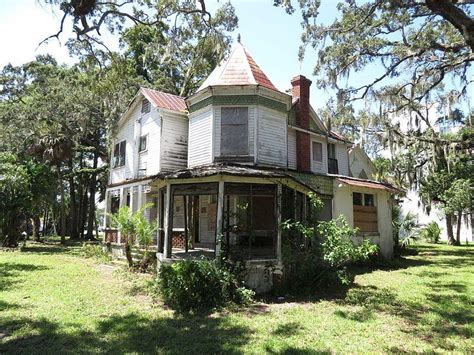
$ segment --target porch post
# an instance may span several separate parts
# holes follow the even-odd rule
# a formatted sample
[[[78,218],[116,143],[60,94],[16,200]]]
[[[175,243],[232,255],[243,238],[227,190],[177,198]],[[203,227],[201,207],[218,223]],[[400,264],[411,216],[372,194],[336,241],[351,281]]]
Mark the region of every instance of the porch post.
[[[144,199],[145,201],[143,194],[143,187],[142,185],[138,185],[137,200],[137,210],[141,209],[142,208],[144,204]]]
[[[135,191],[134,186],[131,186],[130,189],[130,204],[129,206],[132,213],[135,212],[134,210],[135,194],[134,189]]]
[[[173,208],[172,203],[173,199],[171,191],[171,185],[168,183],[166,186],[166,194],[164,216],[164,258],[171,258],[171,247],[172,225],[172,210]]]
[[[107,230],[108,222],[107,224],[109,209],[110,198],[110,194],[107,190],[105,193],[105,197],[104,216],[103,226],[104,234],[104,242],[107,242]]]
[[[224,181],[220,180],[218,186],[217,212],[216,234],[216,238],[215,253],[216,258],[219,259],[221,252],[221,246],[223,234],[223,221],[224,199]]]
[[[126,205],[126,189],[122,187],[121,189],[120,187],[120,191],[119,208],[120,208]],[[120,230],[118,230],[117,235],[117,243],[120,244],[121,244],[121,234]]]
[[[278,183],[277,188],[277,199],[276,203],[277,213],[277,238],[276,253],[277,259],[280,263],[281,262],[282,258],[282,233],[281,229],[282,215],[282,187],[281,183]]]

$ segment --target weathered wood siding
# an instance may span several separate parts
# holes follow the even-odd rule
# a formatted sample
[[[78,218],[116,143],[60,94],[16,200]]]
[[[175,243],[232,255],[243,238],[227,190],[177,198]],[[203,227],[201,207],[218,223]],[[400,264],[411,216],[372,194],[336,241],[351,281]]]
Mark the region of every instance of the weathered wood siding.
[[[311,143],[310,147],[311,153],[310,155],[311,159],[311,169],[313,172],[326,174],[328,171],[327,148],[327,144],[326,139],[313,136],[311,138]],[[322,144],[322,162],[317,162],[313,160],[312,142],[318,142]]]
[[[212,108],[209,106],[201,110],[192,113],[189,117],[189,131],[188,154],[188,167],[192,167],[210,163],[212,162],[212,138],[213,126],[212,121],[213,117],[212,112]]]
[[[297,160],[296,139],[296,132],[294,129],[288,128],[288,167],[291,169],[296,169],[297,167]]]
[[[142,176],[157,174],[160,170],[160,161],[159,157],[161,152],[160,147],[161,125],[161,121],[159,112],[156,108],[152,107],[151,112],[148,114],[142,116],[140,124],[140,133],[138,137],[145,135],[147,135],[147,150],[138,153],[139,162],[138,167],[139,171],[138,174]],[[138,147],[139,141],[136,143]]]
[[[287,161],[287,115],[281,112],[265,108],[260,106],[258,109],[257,140],[258,153],[257,156],[258,163],[268,165],[286,167]]]
[[[133,154],[135,147],[135,122],[141,117],[141,108],[140,104],[135,104],[129,111],[123,121],[117,129],[114,140],[113,139],[111,150],[111,163],[112,165],[114,148],[115,144],[120,142],[126,139],[126,148],[125,165],[117,168],[111,168],[110,173],[109,183],[113,184],[121,182],[135,177],[134,167],[134,159],[138,158]]]
[[[215,157],[221,157],[221,112],[222,106],[213,106],[213,120],[214,136],[213,153]],[[254,156],[255,138],[255,124],[256,110],[257,112],[256,106],[245,106],[248,107],[248,148],[249,156]]]
[[[162,112],[162,121],[161,150],[161,171],[171,171],[187,168],[188,144],[188,121],[185,115],[180,114],[167,111]]]
[[[342,175],[348,176],[349,174],[349,168],[348,155],[347,148],[346,144],[341,143],[337,143],[339,144],[336,144],[336,159],[338,160],[338,164],[339,174]]]

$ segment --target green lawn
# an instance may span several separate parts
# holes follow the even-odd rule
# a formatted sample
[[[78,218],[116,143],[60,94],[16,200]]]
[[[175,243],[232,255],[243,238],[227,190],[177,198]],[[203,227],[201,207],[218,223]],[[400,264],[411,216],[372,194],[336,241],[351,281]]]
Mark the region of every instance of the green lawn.
[[[136,283],[90,260],[79,257],[73,250],[52,246],[37,246],[33,244],[23,252],[0,252],[0,339],[0,353],[37,353],[82,352],[139,353],[148,352],[171,353],[253,353],[378,352],[403,352],[448,351],[474,353],[474,248],[425,245],[416,246],[419,255],[406,257],[389,269],[381,270],[360,269],[355,284],[346,294],[336,297],[278,303],[260,303],[248,309],[218,313],[207,316],[179,316],[159,305],[153,304],[149,298],[137,291]]]

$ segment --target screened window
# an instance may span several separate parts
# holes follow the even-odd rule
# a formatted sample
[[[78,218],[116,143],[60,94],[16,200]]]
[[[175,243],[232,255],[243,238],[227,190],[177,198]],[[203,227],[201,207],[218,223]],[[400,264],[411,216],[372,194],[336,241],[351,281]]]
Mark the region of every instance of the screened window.
[[[312,152],[313,158],[312,158],[314,162],[322,162],[323,158],[322,157],[322,143],[316,142],[312,142]]]
[[[221,109],[221,155],[225,156],[248,155],[248,107],[227,107]]]
[[[150,111],[150,103],[147,99],[143,99],[142,102],[141,113],[144,114],[149,113]]]
[[[123,141],[116,144],[115,143],[113,158],[113,166],[114,168],[123,166],[125,165],[126,147],[126,141]]]
[[[139,152],[143,152],[143,151],[147,150],[147,140],[148,136],[146,135],[140,137],[139,146]]]

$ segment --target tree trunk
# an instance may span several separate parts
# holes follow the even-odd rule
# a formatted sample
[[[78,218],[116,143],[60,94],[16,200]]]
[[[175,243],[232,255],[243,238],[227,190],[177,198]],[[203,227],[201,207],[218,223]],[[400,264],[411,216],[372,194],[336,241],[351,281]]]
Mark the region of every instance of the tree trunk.
[[[130,242],[129,243],[128,237],[125,237],[126,239],[124,243],[124,250],[128,265],[131,269],[133,266],[133,258],[132,258]]]
[[[84,227],[87,216],[88,196],[87,189],[85,189],[83,193],[82,205],[81,210],[81,222],[79,226],[80,230],[80,235],[81,239],[84,239]]]
[[[461,245],[460,237],[461,233],[462,215],[462,211],[458,211],[457,220],[456,238],[456,245]]]
[[[32,219],[33,231],[33,238],[36,242],[40,242],[40,225],[41,223],[39,215],[35,215]]]
[[[450,245],[455,245],[455,241],[456,242],[454,238],[453,231],[452,219],[453,215],[451,214],[446,214],[446,225],[448,241],[446,242]]]
[[[71,157],[68,162],[69,166],[69,184],[70,192],[70,218],[71,216],[70,224],[70,236],[73,240],[78,238],[77,221],[77,211],[76,190],[76,186],[73,174],[73,160]]]
[[[60,204],[61,208],[60,215],[60,228],[61,244],[65,244],[66,219],[65,210],[65,203],[64,182],[62,178],[62,177],[60,164],[57,165],[58,172],[58,176],[60,187]]]
[[[88,214],[87,235],[87,239],[91,240],[94,239],[93,234],[94,229],[95,211],[95,201],[97,182],[97,176],[98,154],[98,150],[97,148],[94,154],[93,167],[93,172],[91,175],[89,190],[90,191],[89,196],[89,210]]]

